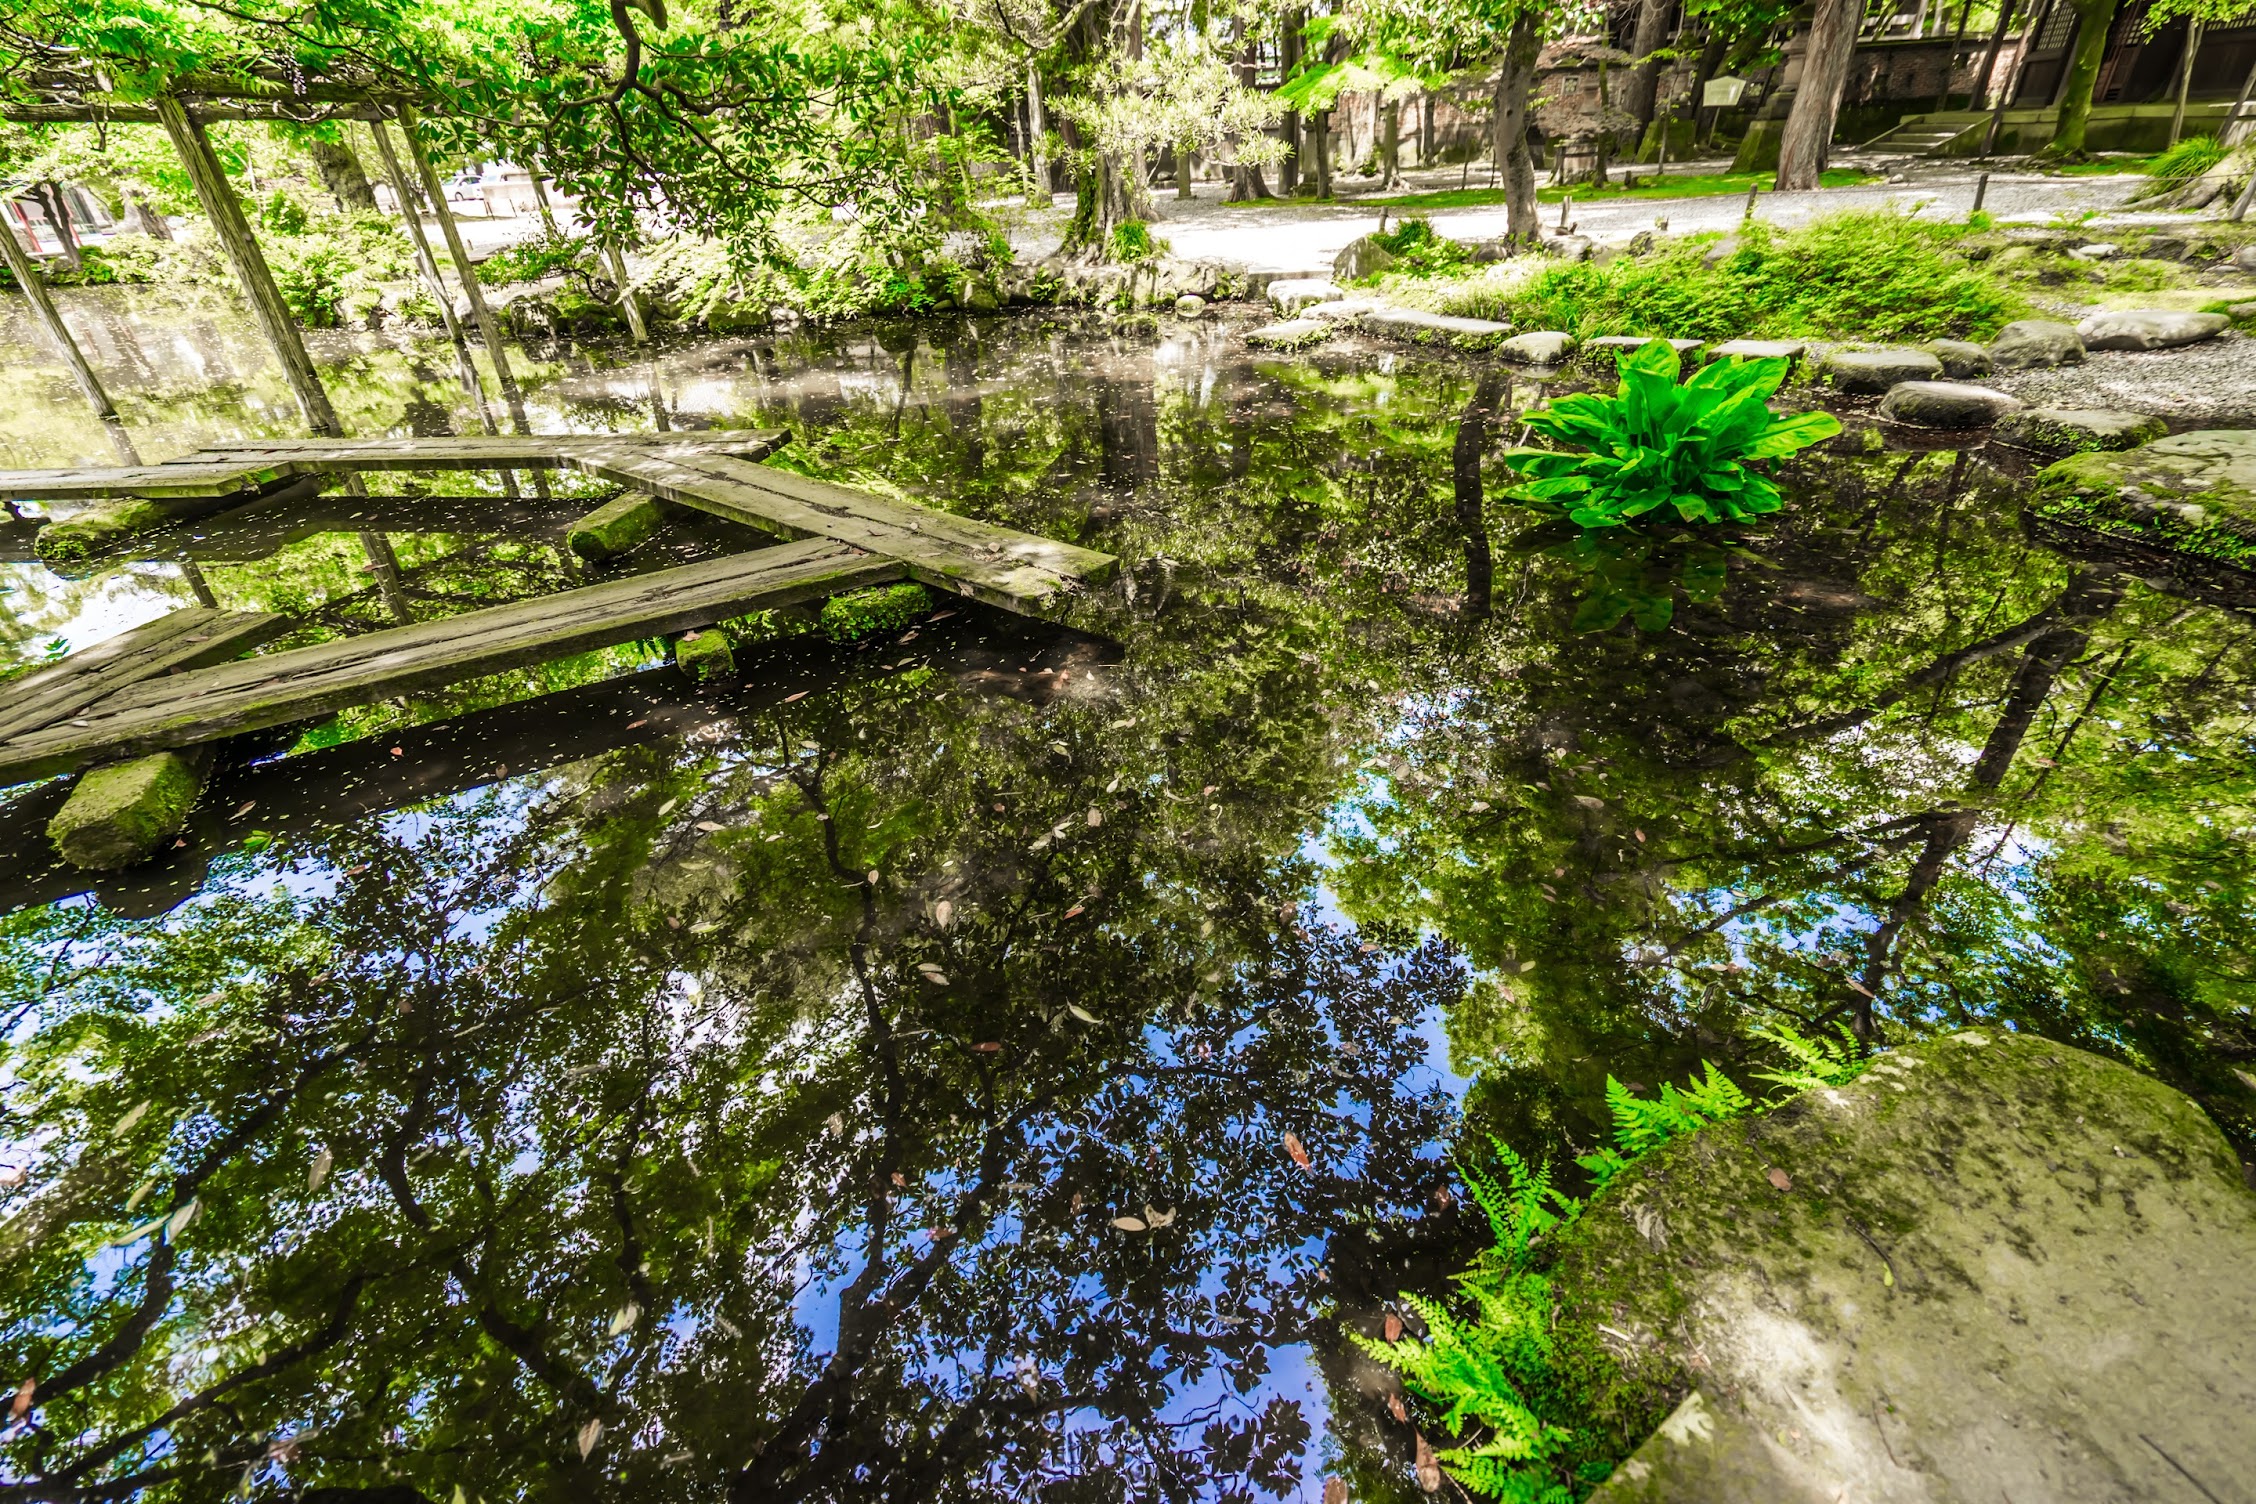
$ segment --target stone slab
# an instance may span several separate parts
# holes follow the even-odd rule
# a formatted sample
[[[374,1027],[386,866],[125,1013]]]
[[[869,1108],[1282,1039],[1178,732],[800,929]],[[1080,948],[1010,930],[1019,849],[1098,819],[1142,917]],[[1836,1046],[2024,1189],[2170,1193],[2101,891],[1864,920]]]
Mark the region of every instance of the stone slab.
[[[1830,350],[1818,365],[1818,374],[1842,392],[1878,395],[1903,382],[1932,382],[1942,377],[1942,361],[1927,351],[1909,348],[1890,348],[1871,350]]]
[[[1335,326],[1327,320],[1314,318],[1299,318],[1261,326],[1248,332],[1245,337],[1248,344],[1269,349],[1290,350],[1303,348],[1324,341],[1334,330]]]
[[[1965,430],[1988,426],[2000,417],[2023,406],[2021,400],[1999,390],[1967,383],[1945,381],[1908,381],[1890,388],[1878,408],[1879,417],[1910,426],[1951,430]]]
[[[2168,428],[2159,417],[2122,410],[2092,409],[2028,408],[2001,419],[1994,436],[1998,441],[2040,453],[2056,455],[2133,449],[2165,437]]]
[[[2214,338],[2230,327],[2231,320],[2222,314],[2152,310],[2121,310],[2100,312],[2080,322],[2075,328],[2086,350],[2115,350],[2146,351],[2176,348]]]

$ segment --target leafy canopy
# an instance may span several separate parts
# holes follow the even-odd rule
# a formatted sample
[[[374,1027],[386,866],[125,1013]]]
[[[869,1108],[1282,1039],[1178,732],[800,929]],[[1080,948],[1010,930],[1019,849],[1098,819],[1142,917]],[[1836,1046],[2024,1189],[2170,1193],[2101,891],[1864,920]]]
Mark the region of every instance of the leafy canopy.
[[[1716,361],[1679,385],[1680,359],[1668,341],[1655,339],[1619,359],[1620,383],[1617,395],[1573,394],[1528,417],[1530,427],[1568,448],[1568,452],[1520,447],[1505,455],[1507,465],[1531,479],[1508,494],[1562,507],[1576,524],[1588,527],[1615,526],[1670,505],[1685,522],[1735,521],[1780,509],[1781,495],[1772,481],[1748,468],[1749,461],[1786,456],[1841,432],[1838,420],[1821,411],[1780,418],[1765,406],[1789,369],[1786,360]]]

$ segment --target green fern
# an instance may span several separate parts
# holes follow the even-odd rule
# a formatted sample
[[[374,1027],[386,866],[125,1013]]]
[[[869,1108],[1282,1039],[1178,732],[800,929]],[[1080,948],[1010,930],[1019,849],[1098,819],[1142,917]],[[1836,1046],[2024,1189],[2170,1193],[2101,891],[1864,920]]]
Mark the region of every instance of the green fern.
[[[1502,1183],[1476,1166],[1460,1162],[1459,1170],[1488,1219],[1497,1245],[1491,1254],[1513,1269],[1524,1267],[1535,1241],[1580,1210],[1580,1203],[1553,1187],[1548,1166],[1529,1167],[1515,1151],[1491,1135],[1490,1142],[1504,1168],[1506,1180]]]
[[[1789,1097],[1820,1088],[1844,1086],[1862,1073],[1871,1062],[1846,1024],[1838,1024],[1836,1038],[1806,1038],[1785,1027],[1755,1028],[1750,1032],[1775,1046],[1794,1063],[1780,1072],[1761,1071],[1752,1073],[1755,1078],[1785,1087]]]

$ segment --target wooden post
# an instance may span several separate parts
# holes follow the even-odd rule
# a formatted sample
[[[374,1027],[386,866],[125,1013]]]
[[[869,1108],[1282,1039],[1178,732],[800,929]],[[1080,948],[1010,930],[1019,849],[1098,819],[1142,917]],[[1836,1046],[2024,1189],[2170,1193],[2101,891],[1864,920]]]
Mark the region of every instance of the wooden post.
[[[1997,97],[1985,135],[1980,155],[1987,158],[1995,148],[2005,114],[2019,92],[2033,53],[2054,10],[2056,0],[2047,0],[2025,32],[2023,42],[2004,88]]]
[[[648,342],[648,332],[642,311],[629,286],[627,269],[622,252],[616,244],[605,246],[614,274],[622,310],[627,320],[633,340],[638,344]]]
[[[0,221],[0,257],[32,306],[36,318],[70,368],[81,390],[103,426],[124,465],[137,467],[142,463],[102,383],[68,329],[54,303],[35,263],[19,242],[13,228]]]
[[[2172,118],[2165,149],[2175,148],[2181,139],[2188,100],[2191,78],[2198,51],[2203,37],[2204,27],[2202,20],[2197,16],[2188,18],[2188,35],[2180,68]]]
[[[440,274],[410,188],[383,120],[370,123],[382,166],[397,200],[424,280],[438,306],[444,328],[456,351],[461,382],[475,403],[484,432],[494,436],[498,431],[463,331],[453,309],[453,300]]]
[[[1982,211],[1990,175],[1989,171],[1985,170],[1979,174],[1969,219]]]
[[[424,187],[444,237],[475,322],[492,361],[516,433],[531,434],[522,396],[506,357],[500,330],[485,300],[445,196],[444,187],[416,133],[416,111],[403,102],[396,108]]]
[[[253,236],[240,203],[212,149],[204,127],[175,96],[159,94],[152,103],[196,191],[200,203],[270,345],[281,364],[309,428],[318,436],[343,437],[343,428],[307,352],[296,323]]]

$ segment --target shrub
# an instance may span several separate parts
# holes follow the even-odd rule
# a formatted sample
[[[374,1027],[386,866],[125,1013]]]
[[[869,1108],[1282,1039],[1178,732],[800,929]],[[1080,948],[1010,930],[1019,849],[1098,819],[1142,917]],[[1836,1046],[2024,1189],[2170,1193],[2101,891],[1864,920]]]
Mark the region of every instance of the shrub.
[[[341,323],[350,285],[358,281],[356,261],[344,247],[328,239],[278,237],[268,243],[267,254],[277,286],[294,317],[309,328],[332,328]]]
[[[2231,152],[2214,135],[2195,135],[2181,140],[2177,145],[2146,162],[2143,169],[2147,174],[2173,186],[2198,178],[2223,161]]]
[[[477,279],[483,286],[496,287],[535,281],[573,268],[592,252],[587,238],[545,233],[540,236],[505,248],[489,257],[476,268]]]
[[[1144,222],[1131,220],[1114,225],[1108,244],[1112,260],[1131,263],[1154,259],[1164,255],[1171,249],[1170,242],[1151,235],[1148,226]]]
[[[1391,271],[1417,276],[1426,276],[1454,271],[1466,264],[1469,258],[1464,245],[1434,232],[1430,222],[1421,217],[1402,220],[1395,230],[1374,234],[1373,241],[1398,259]]]
[[[1506,453],[1505,464],[1531,479],[1508,494],[1563,509],[1572,521],[1584,527],[1613,527],[1668,506],[1685,522],[1736,521],[1778,509],[1782,504],[1776,485],[1746,467],[1748,461],[1785,456],[1840,433],[1841,424],[1829,414],[1815,411],[1781,419],[1765,405],[1789,369],[1785,360],[1716,361],[1679,386],[1680,359],[1666,340],[1656,339],[1619,359],[1620,381],[1616,396],[1574,393],[1527,417],[1528,426],[1569,450],[1519,448]]]
[[[2001,278],[1970,263],[1956,248],[1962,227],[1926,224],[1888,211],[1847,211],[1783,233],[1755,223],[1741,232],[1736,250],[1709,265],[1713,237],[1688,238],[1643,256],[1548,267],[1524,283],[1471,280],[1438,300],[1444,311],[1507,320],[1527,329],[1559,329],[1583,338],[1620,332],[1715,340],[1758,336],[1882,340],[1987,336],[2027,310],[2023,301]]]
[[[305,234],[312,217],[305,203],[285,189],[276,188],[258,204],[258,217],[261,227],[280,235],[297,236]]]

